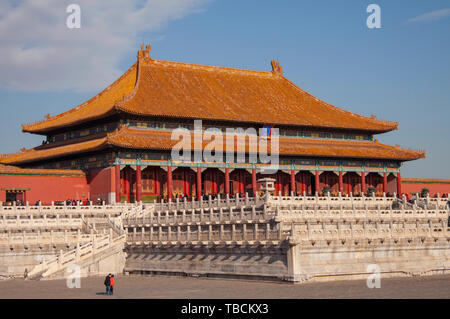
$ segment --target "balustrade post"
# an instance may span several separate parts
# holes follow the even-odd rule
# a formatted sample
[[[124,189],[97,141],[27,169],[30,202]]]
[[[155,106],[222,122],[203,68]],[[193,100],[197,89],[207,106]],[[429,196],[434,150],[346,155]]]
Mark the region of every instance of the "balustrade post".
[[[197,241],[200,241],[201,239],[201,225],[198,225],[197,228]]]
[[[231,239],[231,240],[235,240],[235,224],[232,224]]]
[[[255,241],[258,240],[258,223],[255,223],[254,226],[254,239]]]
[[[254,219],[256,218],[256,209],[255,205],[252,205],[252,209],[251,218]]]
[[[80,260],[80,244],[78,241],[76,244],[75,262],[78,264]]]
[[[243,220],[244,218],[244,206],[241,206],[240,209],[240,219]]]
[[[53,232],[53,230],[50,230],[51,245],[55,244],[54,243]]]
[[[186,239],[189,243],[191,236],[190,232],[191,233],[190,225],[187,225],[186,235]]]
[[[58,267],[60,268],[62,267],[63,257],[63,250],[61,250],[59,251],[58,262]]]
[[[92,237],[92,255],[95,255],[97,246],[96,245],[96,237],[92,229],[91,233]]]

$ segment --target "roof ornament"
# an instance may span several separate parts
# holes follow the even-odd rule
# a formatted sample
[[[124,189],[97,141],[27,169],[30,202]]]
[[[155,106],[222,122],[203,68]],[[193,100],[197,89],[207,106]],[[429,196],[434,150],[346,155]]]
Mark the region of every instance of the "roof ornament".
[[[150,56],[151,47],[148,43],[146,46],[143,44],[141,44],[141,49],[139,50],[137,55],[138,59],[143,58],[149,58]]]
[[[51,114],[47,114],[46,116],[45,114],[45,119],[48,120],[49,120],[51,116],[49,115]]]
[[[272,73],[279,75],[283,75],[283,70],[281,66],[280,65],[279,61],[272,60],[271,63],[272,69]]]

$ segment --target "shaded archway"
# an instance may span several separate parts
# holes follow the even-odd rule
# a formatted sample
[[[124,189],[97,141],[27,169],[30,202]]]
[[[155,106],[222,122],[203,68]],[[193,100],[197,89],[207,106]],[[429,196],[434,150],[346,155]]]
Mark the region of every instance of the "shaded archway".
[[[383,178],[380,174],[372,172],[372,173],[367,174],[365,178],[367,187],[374,187],[375,189],[375,193],[377,196],[382,195],[383,191]]]
[[[319,178],[320,182],[319,192],[322,193],[322,189],[325,187],[330,187],[331,189],[332,194],[337,195],[339,191],[339,178],[337,174],[331,171],[325,171],[321,173]]]
[[[196,178],[195,174],[193,170],[187,167],[177,167],[173,172],[173,195],[175,198],[185,195],[183,196],[191,197],[192,194],[195,194],[195,190]]]
[[[223,193],[225,192],[224,177],[224,173],[217,168],[209,168],[202,172],[202,186],[203,194],[206,195],[214,195],[219,193]]]
[[[397,191],[397,178],[393,173],[389,173],[387,177],[387,194],[393,196]]]
[[[361,176],[354,172],[348,172],[343,176],[344,188],[344,192],[348,194],[352,193],[353,195],[357,195],[361,193]]]
[[[313,187],[314,179],[314,175],[309,171],[301,171],[296,174],[295,180],[296,182],[296,190],[297,194],[303,195],[304,192],[308,195],[309,195],[313,194],[314,190],[314,185]]]
[[[121,197],[120,195],[121,202],[125,202],[125,201],[129,203],[135,202],[136,196],[136,174],[135,170],[128,165],[127,164],[120,172],[120,179],[121,185],[120,189]]]
[[[247,170],[243,169],[234,169],[230,174],[230,194],[234,194],[238,193],[243,194],[246,192],[251,193],[252,191],[252,179],[251,181],[252,176]]]
[[[159,200],[162,192],[162,188],[161,177],[164,171],[160,167],[154,166],[148,166],[143,169],[141,174],[142,184],[142,202],[151,202],[155,200]]]

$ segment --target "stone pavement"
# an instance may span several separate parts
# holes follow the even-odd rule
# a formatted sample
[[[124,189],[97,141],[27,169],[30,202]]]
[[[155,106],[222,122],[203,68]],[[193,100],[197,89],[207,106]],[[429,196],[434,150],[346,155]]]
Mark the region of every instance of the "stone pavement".
[[[450,299],[450,275],[381,279],[381,289],[368,289],[365,280],[295,284],[270,282],[218,279],[182,277],[123,275],[116,275],[116,291],[114,296],[104,296],[104,277],[81,278],[81,289],[68,289],[65,280],[43,281],[25,281],[20,279],[0,281],[0,298],[37,298],[41,299],[56,298],[71,299],[82,298],[86,299],[97,298],[133,298],[184,299],[275,299],[290,298],[294,299],[309,298],[425,298],[441,298]]]

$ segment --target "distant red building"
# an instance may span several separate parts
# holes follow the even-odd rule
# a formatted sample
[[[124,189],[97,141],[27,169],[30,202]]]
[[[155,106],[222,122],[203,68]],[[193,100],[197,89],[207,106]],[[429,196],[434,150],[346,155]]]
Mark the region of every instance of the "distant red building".
[[[271,177],[276,180],[275,189],[284,195],[321,193],[324,187],[331,188],[332,193],[355,194],[365,193],[370,186],[378,193],[402,193],[401,166],[403,162],[425,157],[425,152],[404,149],[380,143],[374,136],[397,129],[399,123],[386,121],[349,112],[329,104],[307,93],[283,76],[283,71],[278,62],[272,61],[272,71],[266,72],[157,60],[150,57],[150,45],[138,51],[138,61],[118,79],[103,91],[84,103],[62,114],[46,117],[44,121],[23,125],[23,132],[46,136],[46,140],[42,145],[13,154],[0,156],[0,163],[26,168],[83,170],[87,176],[79,178],[80,189],[67,185],[69,180],[75,182],[76,178],[55,178],[54,184],[62,182],[65,186],[54,191],[79,192],[69,196],[56,192],[53,198],[83,196],[114,202],[150,201],[184,195],[195,197],[212,194],[256,193],[260,186],[257,181],[261,177]],[[214,128],[224,133],[229,128],[279,129],[279,161],[276,172],[269,176],[259,173],[267,165],[260,161],[250,161],[254,152],[250,146],[245,149],[245,160],[235,157],[230,161],[224,157],[214,163],[190,157],[181,161],[173,159],[170,151],[177,142],[170,138],[174,130],[182,127],[192,131],[195,119],[202,120],[203,129]],[[29,187],[31,193],[38,185],[31,187],[25,181],[35,181],[30,177],[17,185],[4,187]],[[208,143],[193,144],[193,150],[203,151]],[[89,187],[81,186],[84,177]],[[259,135],[257,139],[265,139],[265,135]]]
[[[26,169],[3,165],[0,165],[0,202],[24,201],[34,205],[38,200],[43,204],[49,204],[53,201],[64,201],[68,199],[77,200],[84,200],[90,198],[90,187],[88,183],[86,175],[83,171],[77,170],[36,169]]]
[[[440,194],[441,197],[444,193],[447,197],[450,192],[450,179],[436,179],[414,178],[404,178],[402,181],[402,188],[403,192],[409,194],[420,193],[424,187],[430,191],[430,197]]]

